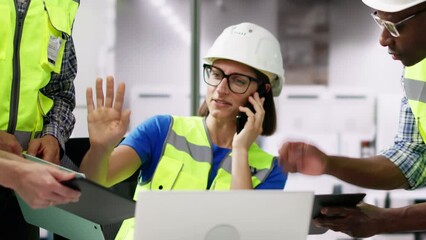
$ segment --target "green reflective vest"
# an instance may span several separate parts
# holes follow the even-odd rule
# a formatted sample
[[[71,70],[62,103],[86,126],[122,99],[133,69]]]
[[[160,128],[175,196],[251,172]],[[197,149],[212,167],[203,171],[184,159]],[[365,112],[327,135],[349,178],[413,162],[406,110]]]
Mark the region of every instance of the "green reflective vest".
[[[174,116],[165,142],[163,148],[163,154],[159,162],[151,181],[142,185],[138,184],[135,192],[134,199],[137,200],[138,192],[145,190],[206,190],[213,157],[210,140],[204,118],[200,117],[178,117]],[[265,152],[256,144],[252,144],[249,150],[249,164],[252,174],[252,183],[254,188],[265,180],[272,169],[274,158],[273,156]],[[212,190],[229,190],[231,185],[232,157],[232,152],[223,159],[210,188]],[[116,239],[133,239],[134,231],[134,218],[124,221]]]
[[[410,67],[405,67],[404,80],[404,87],[406,95],[408,99],[409,104],[415,117],[417,125],[424,142],[426,142],[426,58],[420,62]]]
[[[39,90],[47,85],[50,80],[52,72],[60,73],[65,44],[70,35],[75,15],[79,5],[79,0],[30,0],[25,14],[18,13],[13,0],[0,0],[0,110],[0,129],[15,135],[25,149],[30,139],[40,134],[43,128],[43,118],[53,105],[53,100],[43,95]]]

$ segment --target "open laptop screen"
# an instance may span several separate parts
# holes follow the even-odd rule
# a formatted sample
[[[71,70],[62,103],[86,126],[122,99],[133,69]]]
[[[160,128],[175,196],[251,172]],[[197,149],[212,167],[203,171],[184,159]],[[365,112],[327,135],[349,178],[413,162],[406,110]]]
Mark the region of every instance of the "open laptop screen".
[[[162,192],[148,191],[139,193],[136,210],[135,239],[176,240],[220,240],[224,239],[231,240],[256,240],[260,239],[279,240],[285,239],[300,240],[306,240],[310,223],[314,196],[312,192],[289,192],[268,190],[260,191],[174,191]]]

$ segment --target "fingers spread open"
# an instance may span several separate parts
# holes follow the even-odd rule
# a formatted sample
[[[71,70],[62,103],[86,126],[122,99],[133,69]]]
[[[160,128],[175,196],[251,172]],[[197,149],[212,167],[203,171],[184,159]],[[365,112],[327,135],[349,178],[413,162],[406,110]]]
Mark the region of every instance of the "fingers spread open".
[[[114,104],[114,109],[121,112],[122,110],[123,105],[124,101],[125,89],[125,84],[123,83],[119,83],[117,87],[116,94],[116,96]]]
[[[97,108],[100,108],[104,106],[104,101],[103,86],[103,82],[102,78],[97,78],[96,81],[96,94]]]
[[[108,76],[106,80],[106,92],[105,107],[107,107],[111,108],[113,104],[114,98],[114,78],[112,76]]]
[[[92,88],[88,87],[86,90],[86,100],[87,112],[89,113],[93,112],[94,108],[93,93]]]

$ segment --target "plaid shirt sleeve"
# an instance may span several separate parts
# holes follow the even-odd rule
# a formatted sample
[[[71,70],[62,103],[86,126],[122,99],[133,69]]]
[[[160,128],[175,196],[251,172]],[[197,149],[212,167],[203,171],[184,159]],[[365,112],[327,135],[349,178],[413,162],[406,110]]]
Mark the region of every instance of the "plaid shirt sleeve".
[[[42,136],[48,135],[52,135],[56,137],[62,149],[64,149],[65,143],[71,135],[75,122],[75,118],[72,112],[75,107],[75,91],[74,82],[77,72],[77,62],[74,44],[71,35],[66,42],[60,74],[52,72],[50,82],[40,91],[45,95],[53,99],[54,103],[53,107],[44,118],[44,126]]]
[[[403,96],[401,103],[399,126],[398,132],[394,140],[394,144],[387,149],[381,152],[380,154],[389,159],[397,166],[398,166],[407,179],[409,184],[408,189],[416,189],[426,185],[426,145],[421,136],[414,116],[408,102],[407,98]]]

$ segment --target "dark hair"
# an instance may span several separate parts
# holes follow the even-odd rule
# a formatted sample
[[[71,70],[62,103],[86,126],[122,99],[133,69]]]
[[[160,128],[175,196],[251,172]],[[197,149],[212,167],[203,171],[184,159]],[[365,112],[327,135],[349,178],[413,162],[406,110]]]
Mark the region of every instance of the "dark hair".
[[[263,124],[262,126],[263,130],[261,134],[263,136],[270,136],[276,131],[277,121],[276,111],[273,97],[272,92],[272,88],[265,94],[265,100],[264,104],[265,114]],[[258,89],[265,86],[265,84],[270,84],[269,78],[264,74],[256,69],[252,68],[254,71],[258,80],[260,80],[260,85],[259,83]],[[199,116],[209,116],[209,112],[205,99],[197,112]]]

